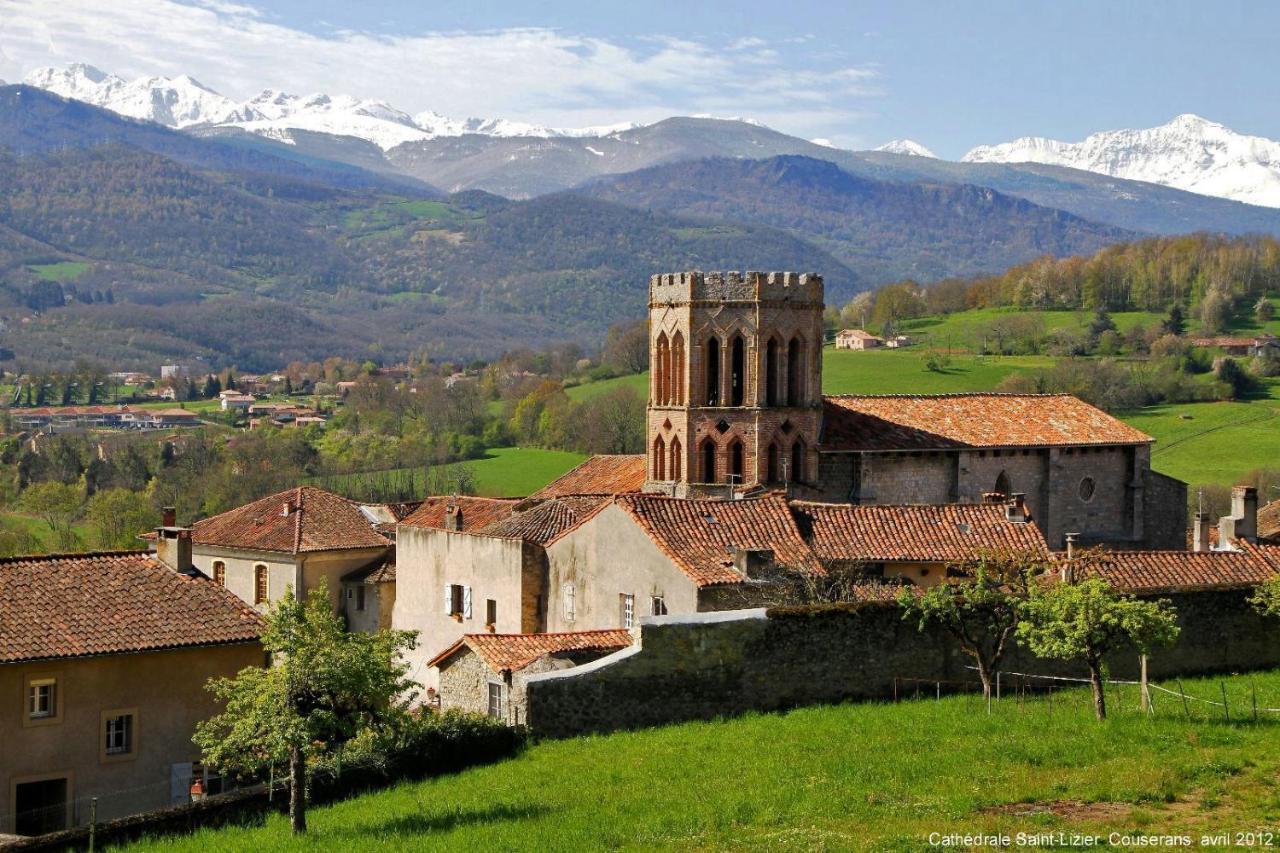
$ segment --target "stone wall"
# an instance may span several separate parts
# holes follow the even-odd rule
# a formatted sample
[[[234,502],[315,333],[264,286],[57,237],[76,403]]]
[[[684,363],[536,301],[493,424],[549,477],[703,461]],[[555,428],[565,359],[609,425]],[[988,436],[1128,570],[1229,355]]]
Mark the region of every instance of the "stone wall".
[[[809,704],[892,698],[897,678],[976,682],[967,658],[940,632],[918,632],[892,603],[819,610],[745,610],[644,619],[638,645],[572,670],[529,676],[526,683],[528,725],[536,735],[556,737],[734,715],[750,710],[767,711]],[[1152,678],[1280,666],[1280,632],[1249,609],[1244,591],[1185,593],[1173,598],[1183,630],[1176,646],[1151,656],[1149,669]],[[1081,667],[1037,659],[1017,649],[1003,666],[1003,670],[1077,676],[1085,674]],[[1109,663],[1116,678],[1133,678],[1137,671],[1137,652],[1130,650],[1115,653]]]
[[[1182,549],[1186,547],[1188,523],[1188,492],[1186,483],[1154,471],[1146,471],[1144,517],[1145,547],[1157,549]]]

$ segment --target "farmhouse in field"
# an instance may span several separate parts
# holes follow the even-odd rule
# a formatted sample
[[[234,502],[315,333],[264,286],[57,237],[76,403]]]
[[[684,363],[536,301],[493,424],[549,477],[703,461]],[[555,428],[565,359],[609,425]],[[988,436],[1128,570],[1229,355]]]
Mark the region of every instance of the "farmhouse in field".
[[[877,348],[886,345],[886,340],[860,329],[845,329],[837,333],[835,340],[835,349],[862,350]]]
[[[91,797],[97,799],[97,819],[106,820],[186,801],[192,781],[206,776],[191,739],[196,723],[217,712],[205,681],[264,663],[260,615],[234,596],[198,573],[181,571],[158,557],[136,552],[0,559],[0,729],[6,736],[0,755],[0,832],[34,836],[87,822]],[[166,539],[161,553],[174,554]]]

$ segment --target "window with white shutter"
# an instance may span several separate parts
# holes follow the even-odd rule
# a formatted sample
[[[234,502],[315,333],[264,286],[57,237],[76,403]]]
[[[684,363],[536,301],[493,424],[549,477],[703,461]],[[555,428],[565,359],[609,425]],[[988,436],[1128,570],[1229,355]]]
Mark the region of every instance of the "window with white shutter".
[[[565,621],[570,622],[575,621],[576,611],[576,591],[573,583],[565,583],[563,589],[564,605],[563,603],[564,617]]]
[[[470,619],[472,616],[472,595],[470,586],[464,586],[462,589],[462,613],[465,619]]]

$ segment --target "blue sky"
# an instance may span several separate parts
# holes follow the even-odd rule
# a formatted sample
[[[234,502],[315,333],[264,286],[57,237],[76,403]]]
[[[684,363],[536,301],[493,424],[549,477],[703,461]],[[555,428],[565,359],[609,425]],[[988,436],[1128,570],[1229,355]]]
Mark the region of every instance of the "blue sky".
[[[0,77],[11,80],[38,66],[84,61],[125,77],[187,73],[231,97],[249,97],[264,87],[381,98],[411,113],[429,109],[453,116],[498,116],[560,126],[653,120],[674,113],[746,116],[807,138],[822,137],[846,147],[869,147],[900,136],[915,139],[944,156],[957,157],[973,146],[1032,134],[1074,140],[1096,130],[1157,125],[1182,112],[1195,112],[1246,133],[1280,138],[1279,58],[1280,2],[826,2],[546,2],[344,2],[317,0],[0,0]]]

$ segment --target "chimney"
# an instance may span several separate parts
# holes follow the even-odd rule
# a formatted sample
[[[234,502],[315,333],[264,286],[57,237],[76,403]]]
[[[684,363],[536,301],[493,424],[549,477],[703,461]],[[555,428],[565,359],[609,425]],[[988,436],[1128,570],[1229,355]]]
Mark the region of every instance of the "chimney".
[[[771,549],[733,548],[732,552],[734,568],[747,580],[762,580],[773,573],[775,553]]]
[[[1079,533],[1066,533],[1065,536],[1066,551],[1067,559],[1070,560],[1074,558],[1074,546]]]
[[[1211,527],[1209,514],[1199,510],[1196,514],[1194,521],[1192,551],[1197,552],[1206,552],[1210,550],[1210,531]]]
[[[462,531],[463,521],[463,515],[461,507],[455,504],[451,504],[446,507],[444,517],[444,529],[449,531],[458,532]]]
[[[982,502],[988,504],[1001,504],[1005,499],[1005,495],[998,492],[987,492],[982,494]]]
[[[192,529],[165,526],[156,529],[156,557],[167,566],[177,572],[189,574],[193,572],[192,557]]]
[[[1024,493],[1014,493],[1009,496],[1009,500],[1006,504],[1006,520],[1013,522],[1027,522],[1027,516]]]
[[[1258,502],[1257,488],[1250,486],[1235,486],[1232,490],[1232,515],[1235,520],[1235,533],[1237,537],[1254,543],[1257,538],[1257,524]]]
[[[162,508],[162,526],[170,528],[176,527],[176,508],[172,506],[167,506]]]

